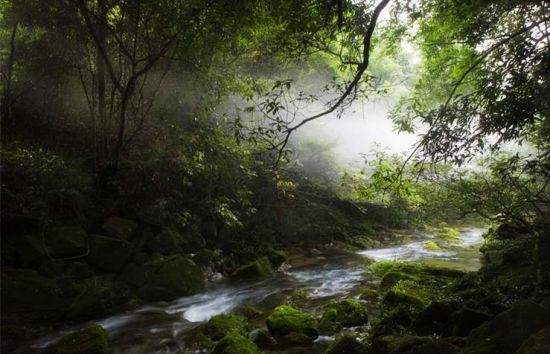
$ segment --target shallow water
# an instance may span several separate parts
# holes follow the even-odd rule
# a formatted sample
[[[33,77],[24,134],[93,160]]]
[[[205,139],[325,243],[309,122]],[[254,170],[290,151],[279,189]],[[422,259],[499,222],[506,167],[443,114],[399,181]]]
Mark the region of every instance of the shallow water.
[[[245,281],[225,280],[210,284],[206,292],[168,302],[162,302],[144,306],[135,310],[66,329],[43,337],[32,344],[33,351],[39,351],[68,333],[96,322],[109,332],[115,353],[174,353],[183,350],[182,334],[196,327],[213,316],[231,310],[240,305],[251,305],[270,310],[282,296],[290,294],[295,290],[306,290],[310,292],[310,297],[317,306],[335,297],[348,294],[355,288],[367,282],[363,275],[365,268],[365,257],[374,260],[389,260],[418,261],[467,270],[474,270],[480,267],[480,254],[477,245],[481,244],[483,228],[462,230],[459,236],[461,243],[442,245],[442,251],[427,251],[424,244],[431,240],[436,240],[433,235],[426,233],[407,235],[412,241],[403,244],[361,251],[356,254],[332,256],[322,259],[318,264],[288,271],[266,279]],[[315,311],[315,306],[307,310]]]

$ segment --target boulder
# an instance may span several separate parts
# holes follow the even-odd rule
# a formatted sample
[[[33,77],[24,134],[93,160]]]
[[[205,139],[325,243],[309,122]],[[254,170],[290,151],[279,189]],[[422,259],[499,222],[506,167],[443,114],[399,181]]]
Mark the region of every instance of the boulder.
[[[347,334],[337,338],[334,342],[332,342],[325,352],[325,354],[348,354],[352,353],[357,354],[368,353],[368,346],[361,342],[354,336],[350,334]]]
[[[274,267],[278,268],[286,261],[287,257],[285,252],[281,250],[272,250],[268,255],[269,260]]]
[[[276,308],[271,315],[267,318],[266,322],[269,332],[277,339],[285,339],[284,337],[292,333],[296,333],[303,334],[309,337],[313,340],[318,337],[317,322],[314,317],[310,314],[302,312],[288,305],[281,305]]]
[[[346,299],[338,302],[329,304],[325,306],[322,321],[326,319],[334,323],[340,324],[344,327],[349,327],[362,325],[368,323],[368,311],[366,305],[352,299]]]
[[[419,345],[413,346],[410,352],[412,354],[455,354],[459,352],[459,348],[452,344],[439,340],[435,340]]]
[[[71,297],[61,284],[56,280],[40,276],[37,271],[20,269],[4,269],[2,273],[1,285],[1,290],[2,320],[5,321],[7,317],[16,319],[18,323],[24,323],[30,321],[54,321],[61,318],[66,308],[66,304]]]
[[[413,330],[420,335],[432,335],[449,336],[452,334],[453,328],[452,314],[456,309],[455,305],[443,302],[434,301],[418,314],[413,323]]]
[[[102,226],[102,230],[108,235],[126,241],[130,239],[137,228],[137,223],[131,220],[125,219],[115,216],[110,216],[107,220]]]
[[[206,324],[204,328],[204,334],[208,337],[214,340],[219,340],[226,336],[229,332],[234,331],[239,333],[239,334],[247,336],[249,329],[247,324],[242,320],[236,317],[229,314],[218,314],[220,315],[213,316]]]
[[[26,235],[17,239],[15,248],[17,256],[19,263],[22,267],[29,268],[35,267],[39,265],[48,258],[40,235]]]
[[[129,295],[118,286],[111,277],[102,276],[90,278],[77,285],[79,291],[77,296],[72,302],[66,312],[67,319],[72,320],[84,320],[92,318],[96,318],[110,314],[117,310],[122,305],[126,303],[129,299]]]
[[[131,255],[131,251],[130,244],[119,239],[97,235],[90,235],[90,253],[88,257],[88,262],[96,268],[108,272],[119,272],[130,261]]]
[[[372,347],[370,353],[375,354],[382,354],[405,353],[410,352],[411,348],[417,347],[432,341],[432,337],[426,336],[416,336],[410,335],[404,334],[406,335],[390,335],[373,338]]]
[[[50,255],[54,258],[68,258],[83,255],[87,252],[88,249],[86,241],[87,234],[80,226],[60,226],[50,229],[47,233],[45,239],[45,245]]]
[[[254,342],[249,339],[238,332],[232,331],[219,341],[210,352],[210,354],[258,354],[259,352],[258,348]]]
[[[474,328],[476,328],[486,321],[490,320],[491,316],[485,312],[474,309],[468,307],[464,307],[457,311],[453,315],[453,335],[463,337],[467,336]]]
[[[547,309],[529,300],[526,300],[515,305],[510,309],[499,314],[490,321],[471,331],[463,351],[464,354],[500,353],[502,354],[515,353],[522,344],[531,335],[542,329],[550,324],[550,310]]]
[[[417,279],[416,278],[412,276],[402,272],[393,272],[393,271],[387,273],[383,276],[379,285],[379,290],[380,292],[384,292],[388,290],[398,283],[399,281],[406,280],[411,280],[415,281]]]
[[[547,326],[530,336],[521,346],[515,354],[545,354],[550,353],[550,326]]]
[[[184,242],[183,237],[177,232],[169,228],[165,228],[158,234],[148,241],[145,248],[151,252],[160,253],[166,255],[177,253],[180,249],[180,247]]]
[[[277,342],[271,334],[265,329],[261,329],[254,335],[253,340],[254,342],[259,348],[264,349],[271,349],[277,346]]]
[[[138,288],[146,283],[146,275],[144,269],[140,266],[134,263],[128,263],[124,268],[119,277],[119,280],[128,285],[132,288]]]
[[[78,331],[65,336],[55,345],[54,352],[56,354],[108,354],[110,351],[110,346],[108,333],[100,326],[95,325]]]
[[[254,261],[240,267],[235,271],[235,276],[246,278],[258,277],[263,276],[270,275],[272,271],[271,264],[268,258],[264,256]]]
[[[204,290],[205,286],[205,278],[203,272],[196,264],[186,257],[182,255],[176,255],[168,257],[162,257],[159,259],[147,262],[142,265],[145,272],[146,283],[138,290],[138,294],[141,298],[152,301],[159,300],[170,300],[180,296],[191,295]]]

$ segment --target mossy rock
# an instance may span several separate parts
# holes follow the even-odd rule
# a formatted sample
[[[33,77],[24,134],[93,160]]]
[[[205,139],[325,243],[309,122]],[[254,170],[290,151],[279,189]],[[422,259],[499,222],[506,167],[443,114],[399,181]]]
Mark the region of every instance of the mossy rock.
[[[370,353],[377,354],[384,354],[405,353],[410,352],[411,349],[415,347],[420,346],[429,342],[432,341],[432,337],[427,336],[423,336],[405,335],[400,334],[398,335],[391,335],[378,337],[373,339],[372,346]]]
[[[451,336],[453,329],[453,312],[457,310],[457,306],[453,304],[444,302],[435,301],[430,304],[416,316],[412,327],[417,334],[424,335],[431,335],[435,334],[441,336]]]
[[[435,340],[433,341],[427,342],[423,344],[413,346],[410,352],[412,354],[455,354],[459,352],[459,348],[453,344],[440,340]]]
[[[468,307],[464,307],[452,314],[453,322],[453,336],[459,336],[464,337],[468,335],[471,331],[490,319],[491,315],[485,312],[474,309]]]
[[[318,337],[317,322],[314,317],[310,314],[302,312],[288,305],[281,305],[276,308],[271,315],[267,318],[266,323],[269,331],[277,340],[293,332],[305,334],[314,340]]]
[[[193,261],[197,264],[202,267],[206,267],[210,265],[218,256],[218,252],[208,249],[204,249],[200,251],[193,257]]]
[[[212,346],[214,342],[202,332],[199,331],[189,335],[185,339],[185,344],[186,348],[191,349],[194,351],[198,351],[202,352],[203,349],[208,349]]]
[[[128,285],[132,288],[138,288],[143,285],[144,285],[147,280],[146,278],[146,274],[144,270],[141,266],[134,263],[128,263],[124,268],[120,274],[118,279],[122,282]]]
[[[327,354],[357,354],[368,353],[368,346],[361,342],[354,336],[350,334],[346,334],[339,337],[334,341],[330,345],[325,352]]]
[[[391,289],[382,297],[382,305],[388,307],[396,306],[404,304],[409,306],[415,309],[423,309],[425,306],[424,302],[420,299],[411,294],[409,294],[399,291],[393,290],[395,289]]]
[[[87,234],[83,228],[76,226],[61,226],[50,229],[47,233],[45,239],[45,246],[49,253],[54,258],[65,258],[83,255],[87,252],[88,249],[86,240]]]
[[[101,326],[92,326],[68,335],[62,338],[55,346],[54,353],[57,354],[106,354],[110,352],[109,335]]]
[[[2,318],[4,322],[6,318],[16,318],[18,323],[23,323],[29,321],[52,321],[59,320],[63,315],[67,305],[67,302],[71,300],[71,294],[65,290],[57,280],[52,279],[41,276],[36,271],[23,269],[6,269],[2,271],[1,290]]]
[[[541,330],[535,333],[528,338],[521,346],[515,354],[545,354],[550,353],[550,325],[545,327]]]
[[[98,269],[108,272],[120,272],[131,259],[131,251],[130,244],[121,240],[98,235],[90,235],[90,253],[88,257],[88,262]]]
[[[232,313],[238,316],[240,316],[247,319],[247,320],[251,320],[261,318],[264,314],[264,312],[256,307],[252,306],[244,305],[240,305],[233,309]]]
[[[360,296],[359,296],[361,300],[365,300],[373,302],[376,301],[378,301],[379,297],[379,294],[377,290],[369,288],[364,288],[361,292]]]
[[[279,339],[280,342],[285,345],[290,346],[312,346],[314,343],[314,339],[310,336],[300,332],[292,332],[285,335]]]
[[[270,334],[268,330],[264,329],[261,329],[254,335],[253,340],[254,342],[259,348],[264,349],[271,349],[277,346],[277,342],[274,337]]]
[[[550,310],[547,309],[529,300],[526,300],[515,305],[510,309],[499,314],[490,321],[471,331],[463,351],[464,354],[500,353],[504,354],[511,353],[515,353],[523,343],[534,333],[541,330],[550,324]]]
[[[144,299],[153,301],[158,300],[170,300],[180,296],[192,295],[204,290],[205,286],[205,278],[203,272],[196,264],[186,257],[181,255],[177,255],[169,257],[162,257],[153,261],[147,262],[142,265],[145,272],[146,282],[137,292],[140,297]]]
[[[264,256],[256,260],[238,268],[235,272],[235,276],[245,278],[249,278],[265,276],[272,274],[272,269],[271,264],[268,258]]]
[[[185,242],[183,236],[174,230],[168,228],[164,228],[161,232],[148,241],[146,245],[147,249],[151,252],[160,253],[166,255],[177,253],[181,246]]]
[[[42,237],[38,235],[27,235],[19,237],[16,241],[16,245],[15,249],[19,263],[22,267],[28,268],[35,267],[39,265],[47,259],[46,252],[42,241]]]
[[[349,327],[362,325],[368,323],[368,311],[367,306],[352,299],[346,299],[338,302],[329,304],[325,306],[321,322],[322,323],[330,322],[338,326]]]
[[[212,354],[258,354],[259,352],[257,345],[249,339],[236,331],[232,331],[222,338],[213,348],[210,352]]]
[[[291,293],[291,294],[286,301],[286,304],[295,307],[301,307],[309,305],[311,301],[310,298],[310,294],[308,291],[304,290],[296,290]]]
[[[127,241],[131,238],[137,228],[137,223],[131,220],[126,219],[115,216],[110,216],[103,225],[102,228],[105,233],[110,236],[118,238],[122,240]]]
[[[399,282],[403,280],[411,280],[415,281],[419,278],[402,272],[393,272],[393,271],[385,274],[381,280],[380,284],[379,285],[379,290],[380,292],[384,292],[388,290],[398,283]]]
[[[249,328],[246,322],[230,314],[218,314],[220,315],[213,316],[206,324],[203,331],[206,336],[214,340],[218,340],[226,336],[229,332],[233,331],[246,336],[248,335]]]
[[[274,267],[277,268],[281,266],[286,260],[287,256],[285,252],[281,250],[272,250],[268,255],[269,260]]]
[[[459,237],[460,233],[459,231],[450,227],[444,227],[440,229],[439,229],[436,234],[435,236],[448,242],[455,243],[460,241]]]
[[[429,241],[425,243],[424,248],[429,251],[440,251],[441,249],[441,248],[436,242],[432,241]]]

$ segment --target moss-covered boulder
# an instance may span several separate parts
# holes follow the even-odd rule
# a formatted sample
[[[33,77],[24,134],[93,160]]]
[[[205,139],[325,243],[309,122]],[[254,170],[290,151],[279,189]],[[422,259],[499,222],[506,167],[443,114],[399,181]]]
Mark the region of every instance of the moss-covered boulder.
[[[8,318],[16,319],[18,323],[24,323],[30,321],[54,321],[60,319],[66,309],[66,304],[71,298],[71,294],[56,280],[40,276],[36,271],[23,269],[3,269],[1,280],[1,309],[3,322]]]
[[[463,337],[467,336],[471,331],[490,319],[491,315],[483,311],[478,310],[467,307],[464,307],[452,314],[453,320],[453,335]]]
[[[131,248],[129,243],[118,239],[97,235],[90,235],[90,253],[88,257],[88,262],[98,269],[109,272],[120,272],[126,264],[131,260]]]
[[[241,334],[234,331],[229,333],[216,344],[210,352],[212,354],[258,354],[259,352],[258,348],[255,343],[246,337]]]
[[[364,288],[361,292],[360,296],[359,296],[361,300],[364,300],[373,302],[378,301],[379,297],[379,294],[377,290],[369,288]]]
[[[128,263],[124,268],[120,274],[118,279],[132,288],[138,288],[142,286],[146,283],[146,275],[145,270],[141,266],[134,263]]]
[[[344,327],[349,327],[362,325],[368,323],[368,311],[366,305],[352,299],[346,299],[341,301],[329,304],[325,306],[322,320],[326,317],[329,318],[333,322],[340,324]]]
[[[214,342],[208,337],[203,333],[199,331],[199,332],[192,333],[184,339],[186,349],[190,349],[194,352],[202,352],[207,349],[208,349],[212,346]]]
[[[78,226],[59,226],[51,229],[46,233],[44,245],[51,256],[55,258],[65,258],[83,255],[87,252],[88,249],[86,239],[87,235],[84,229]]]
[[[337,338],[336,340],[332,342],[325,352],[327,354],[350,354],[352,353],[357,354],[368,353],[368,346],[360,341],[354,336],[350,334],[346,334]]]
[[[390,335],[377,337],[373,339],[370,353],[375,354],[385,354],[404,353],[408,353],[414,348],[425,344],[432,341],[432,337],[426,336],[422,336],[406,335],[399,334],[401,335]]]
[[[387,273],[383,276],[379,285],[379,291],[384,292],[388,290],[395,285],[400,281],[405,280],[410,280],[415,281],[419,279],[412,275],[402,272],[391,271]]]
[[[413,346],[410,352],[412,354],[456,354],[460,351],[458,347],[450,343],[440,340],[430,341],[425,343]]]
[[[451,336],[453,329],[453,312],[457,310],[457,306],[453,304],[445,302],[434,301],[427,307],[418,314],[413,323],[413,328],[417,334],[424,335],[431,335],[436,334],[442,336]]]
[[[424,244],[424,248],[429,251],[440,251],[441,249],[441,248],[436,242],[432,241],[428,241]]]
[[[510,309],[499,314],[490,321],[471,331],[463,351],[464,354],[498,353],[506,354],[509,353],[515,353],[523,343],[533,334],[547,326],[550,325],[550,310],[547,309],[531,301],[527,300],[517,304]]]
[[[285,252],[281,250],[272,250],[268,255],[269,260],[274,267],[277,268],[279,267],[286,261],[287,257]]]
[[[521,346],[515,354],[545,354],[550,353],[550,325],[545,327],[541,330],[535,333],[528,338]]]
[[[15,248],[18,260],[20,265],[25,268],[30,267],[35,267],[39,265],[48,258],[47,257],[41,235],[26,235],[18,238],[16,242],[16,246]]]
[[[259,348],[264,349],[271,349],[277,346],[277,342],[274,337],[270,334],[268,330],[264,329],[260,329],[254,334],[253,339],[254,342]]]
[[[123,289],[110,276],[96,276],[98,277],[89,278],[77,284],[78,294],[65,312],[68,320],[83,320],[92,318],[96,318],[110,314],[116,311],[130,299],[130,295]]]
[[[55,346],[54,353],[57,354],[106,354],[110,352],[110,346],[108,333],[100,326],[92,326],[68,335],[62,338]]]
[[[272,269],[271,264],[268,258],[264,256],[240,267],[235,271],[235,276],[245,278],[249,278],[265,276],[272,274]]]
[[[220,315],[213,316],[206,324],[204,328],[204,334],[208,337],[214,340],[219,340],[227,335],[229,332],[234,331],[243,335],[247,336],[248,334],[249,328],[246,322],[230,314],[218,314]]]
[[[277,340],[282,339],[286,336],[292,333],[296,333],[303,334],[309,337],[313,340],[318,337],[317,322],[314,317],[310,314],[302,312],[288,305],[281,305],[276,308],[271,315],[267,318],[266,323],[269,331]]]
[[[164,228],[161,232],[156,235],[150,240],[146,244],[147,249],[151,252],[157,252],[166,255],[177,253],[184,241],[183,236],[176,231],[169,228]]]
[[[191,295],[204,290],[205,286],[205,278],[201,269],[193,262],[188,258],[182,255],[176,255],[168,257],[161,257],[143,264],[142,266],[144,270],[146,280],[144,284],[139,288],[137,293],[141,298],[152,301],[159,300],[170,300],[180,296]]]
[[[103,225],[102,228],[106,235],[120,239],[126,241],[130,240],[137,228],[137,223],[131,220],[122,218],[115,216],[110,216]]]

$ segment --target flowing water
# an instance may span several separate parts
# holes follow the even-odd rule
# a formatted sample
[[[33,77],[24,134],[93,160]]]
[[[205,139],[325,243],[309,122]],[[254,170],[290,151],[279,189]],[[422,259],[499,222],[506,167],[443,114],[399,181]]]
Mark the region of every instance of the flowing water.
[[[356,289],[369,281],[363,277],[366,261],[393,260],[420,262],[466,270],[474,270],[480,267],[480,258],[479,247],[484,229],[478,228],[463,229],[459,235],[460,243],[443,245],[439,251],[428,251],[425,247],[426,242],[434,240],[434,236],[428,233],[411,234],[407,236],[408,242],[391,246],[364,250],[356,253],[323,257],[318,257],[312,265],[291,269],[268,279],[246,281],[226,280],[210,284],[206,292],[192,296],[180,298],[172,302],[163,302],[145,306],[129,312],[120,314],[98,321],[94,321],[45,336],[32,344],[36,352],[56,341],[65,334],[94,323],[101,325],[109,332],[115,353],[150,353],[161,352],[166,353],[179,352],[183,348],[182,335],[205,322],[214,315],[229,311],[241,305],[250,305],[269,310],[278,305],[286,296],[297,290],[305,290],[309,292],[312,305],[308,310],[315,312],[317,308],[331,299],[352,293]]]

